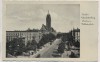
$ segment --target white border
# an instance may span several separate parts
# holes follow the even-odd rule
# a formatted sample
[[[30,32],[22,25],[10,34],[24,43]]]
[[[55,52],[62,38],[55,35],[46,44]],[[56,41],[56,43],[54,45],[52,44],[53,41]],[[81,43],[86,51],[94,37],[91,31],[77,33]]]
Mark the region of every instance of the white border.
[[[2,62],[2,50],[1,52],[2,48],[2,0],[0,0],[0,62]],[[98,62],[100,62],[100,32],[99,34],[100,30],[100,18],[99,20],[100,12],[100,0],[99,2],[99,10],[98,8],[99,13],[98,16],[99,14],[98,19],[98,23],[99,21],[98,26],[99,24],[98,29],[98,34],[99,32],[98,41],[99,39],[98,46]],[[89,0],[83,0],[86,1],[91,1]],[[70,0],[72,1],[74,0]],[[92,1],[94,0],[90,0]],[[43,1],[44,1],[45,0],[43,0]],[[59,1],[60,1],[61,0],[59,0]]]
[[[2,62],[2,0],[0,0],[0,62]]]

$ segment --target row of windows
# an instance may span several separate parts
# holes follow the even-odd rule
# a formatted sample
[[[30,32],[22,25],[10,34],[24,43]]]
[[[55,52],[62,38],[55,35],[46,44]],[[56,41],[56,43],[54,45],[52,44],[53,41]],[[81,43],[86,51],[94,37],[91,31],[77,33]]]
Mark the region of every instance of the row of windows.
[[[22,35],[27,35],[25,36],[30,35],[39,35],[39,33],[8,33],[5,35],[9,36],[13,36]]]
[[[80,32],[76,32],[71,35],[77,36],[80,36]]]
[[[10,36],[8,36],[6,37],[8,41],[12,41],[14,38],[18,38],[15,36],[16,37]],[[32,40],[33,38],[33,36],[29,37],[25,37],[26,42],[28,40]],[[40,39],[40,37],[39,36],[35,36],[35,39],[38,39],[36,38]]]

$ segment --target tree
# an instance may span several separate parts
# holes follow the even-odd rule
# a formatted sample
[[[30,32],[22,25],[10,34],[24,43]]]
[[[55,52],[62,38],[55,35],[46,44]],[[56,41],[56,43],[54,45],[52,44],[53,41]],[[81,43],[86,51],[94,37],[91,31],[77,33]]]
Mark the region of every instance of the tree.
[[[50,33],[48,34],[43,34],[42,38],[39,42],[39,45],[42,46],[47,43],[49,42],[53,42],[52,41],[56,39],[54,38],[56,38],[54,34]]]
[[[64,42],[63,42],[61,42],[58,47],[58,52],[62,54],[63,52],[64,54],[65,44]]]
[[[36,51],[37,47],[37,42],[33,39],[32,41],[28,41],[27,45],[26,46],[26,51],[32,50]]]
[[[24,50],[25,46],[23,39],[24,38],[14,38],[12,41],[8,42],[7,43],[6,49],[7,49],[6,53],[9,54],[10,54],[14,56],[19,55],[21,55]]]

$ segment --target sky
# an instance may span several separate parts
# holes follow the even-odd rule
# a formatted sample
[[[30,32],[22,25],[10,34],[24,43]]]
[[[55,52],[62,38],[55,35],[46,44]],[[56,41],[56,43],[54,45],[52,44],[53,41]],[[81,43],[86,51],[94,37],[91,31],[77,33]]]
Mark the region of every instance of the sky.
[[[36,29],[40,29],[42,26],[42,24],[46,25],[46,17],[49,9],[49,12],[51,16],[51,26],[58,32],[67,32],[72,29],[75,28],[80,27],[80,8],[79,4],[7,4],[6,9],[6,29],[7,31],[18,30],[27,30],[28,28],[32,29],[34,28]]]

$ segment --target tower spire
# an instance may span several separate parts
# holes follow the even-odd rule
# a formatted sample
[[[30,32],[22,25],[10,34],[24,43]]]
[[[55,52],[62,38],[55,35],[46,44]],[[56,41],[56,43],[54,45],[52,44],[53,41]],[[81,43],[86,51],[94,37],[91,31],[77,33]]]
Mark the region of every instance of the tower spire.
[[[48,13],[46,17],[46,26],[48,31],[52,30],[51,29],[51,17],[49,13],[49,9],[48,12]]]

